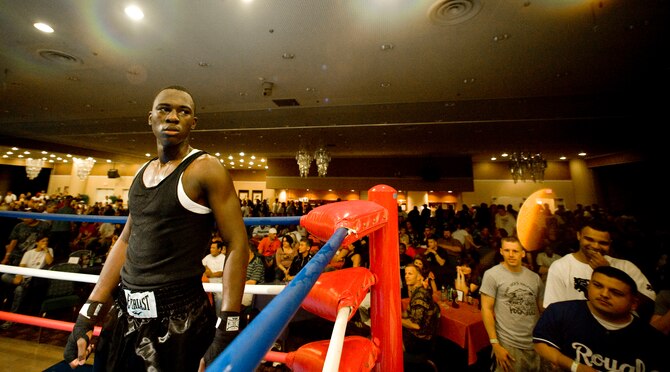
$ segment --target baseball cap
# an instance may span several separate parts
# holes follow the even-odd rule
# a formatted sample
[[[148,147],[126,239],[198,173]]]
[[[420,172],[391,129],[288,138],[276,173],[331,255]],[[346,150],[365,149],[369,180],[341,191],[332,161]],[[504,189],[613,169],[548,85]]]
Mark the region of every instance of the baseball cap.
[[[268,234],[277,234],[277,230],[275,228],[271,228],[268,230]]]

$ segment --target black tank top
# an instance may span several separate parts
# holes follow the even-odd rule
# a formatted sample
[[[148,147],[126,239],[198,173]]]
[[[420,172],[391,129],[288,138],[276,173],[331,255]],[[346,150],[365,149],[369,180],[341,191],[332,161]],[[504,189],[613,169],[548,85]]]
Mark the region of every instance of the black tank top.
[[[122,283],[129,288],[138,290],[153,289],[187,279],[199,279],[204,271],[201,260],[208,247],[214,222],[212,213],[200,214],[188,210],[181,205],[177,192],[180,176],[191,163],[206,152],[200,151],[183,160],[171,174],[154,187],[145,187],[142,177],[150,161],[140,170],[133,181],[129,190],[128,205],[132,223],[126,259],[121,271]]]

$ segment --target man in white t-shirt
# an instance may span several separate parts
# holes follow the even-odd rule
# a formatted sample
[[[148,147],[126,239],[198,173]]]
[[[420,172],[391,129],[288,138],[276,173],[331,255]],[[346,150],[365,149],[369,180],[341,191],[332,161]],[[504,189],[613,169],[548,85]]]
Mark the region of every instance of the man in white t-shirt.
[[[53,249],[48,247],[49,237],[42,237],[37,240],[36,247],[25,252],[19,265],[21,267],[40,269],[50,265],[53,261]],[[14,313],[18,312],[31,282],[31,277],[18,274],[10,274],[6,273],[2,275],[2,281],[3,285],[14,286],[13,291],[13,300],[10,312]],[[0,328],[5,329],[9,328],[14,323],[10,322],[4,322]]]
[[[611,237],[608,227],[604,221],[590,220],[577,234],[580,247],[578,252],[566,255],[552,264],[548,271],[543,306],[548,307],[551,303],[570,300],[586,299],[587,287],[594,268],[606,265],[612,266],[620,269],[627,273],[636,282],[640,296],[640,303],[637,310],[640,317],[648,321],[652,311],[656,295],[649,281],[637,266],[629,261],[608,256],[611,244]]]
[[[498,229],[502,228],[507,232],[508,236],[516,236],[516,219],[512,214],[508,212],[504,205],[501,204],[497,206],[497,213],[494,218],[495,225]]]
[[[225,262],[225,244],[221,241],[213,241],[210,246],[210,254],[206,255],[202,260],[203,265],[205,268],[205,275],[210,283],[222,283],[223,269]],[[222,296],[222,292],[218,291],[213,292],[214,299],[217,309],[221,308]]]

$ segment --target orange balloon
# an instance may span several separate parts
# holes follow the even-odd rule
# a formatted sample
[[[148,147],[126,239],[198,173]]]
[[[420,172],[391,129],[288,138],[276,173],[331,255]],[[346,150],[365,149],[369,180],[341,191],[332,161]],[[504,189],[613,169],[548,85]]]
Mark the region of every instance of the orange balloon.
[[[546,199],[556,199],[556,196],[551,189],[542,189],[533,193],[525,200],[520,209],[517,218],[517,235],[523,247],[528,251],[539,250],[542,246],[542,241],[545,234],[546,227],[543,204],[545,204]]]

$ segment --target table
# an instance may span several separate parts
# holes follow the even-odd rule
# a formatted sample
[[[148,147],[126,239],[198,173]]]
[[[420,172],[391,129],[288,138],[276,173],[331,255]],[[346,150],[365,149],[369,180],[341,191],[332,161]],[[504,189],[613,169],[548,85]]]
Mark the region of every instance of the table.
[[[490,345],[488,335],[485,329],[481,314],[481,312],[476,305],[470,305],[464,302],[458,302],[459,308],[453,308],[449,302],[435,301],[440,305],[441,313],[438,329],[438,335],[451,341],[463,348],[467,352],[468,360],[468,365],[473,365],[477,360],[477,352]],[[401,301],[404,310],[407,306],[410,299],[406,298]]]

